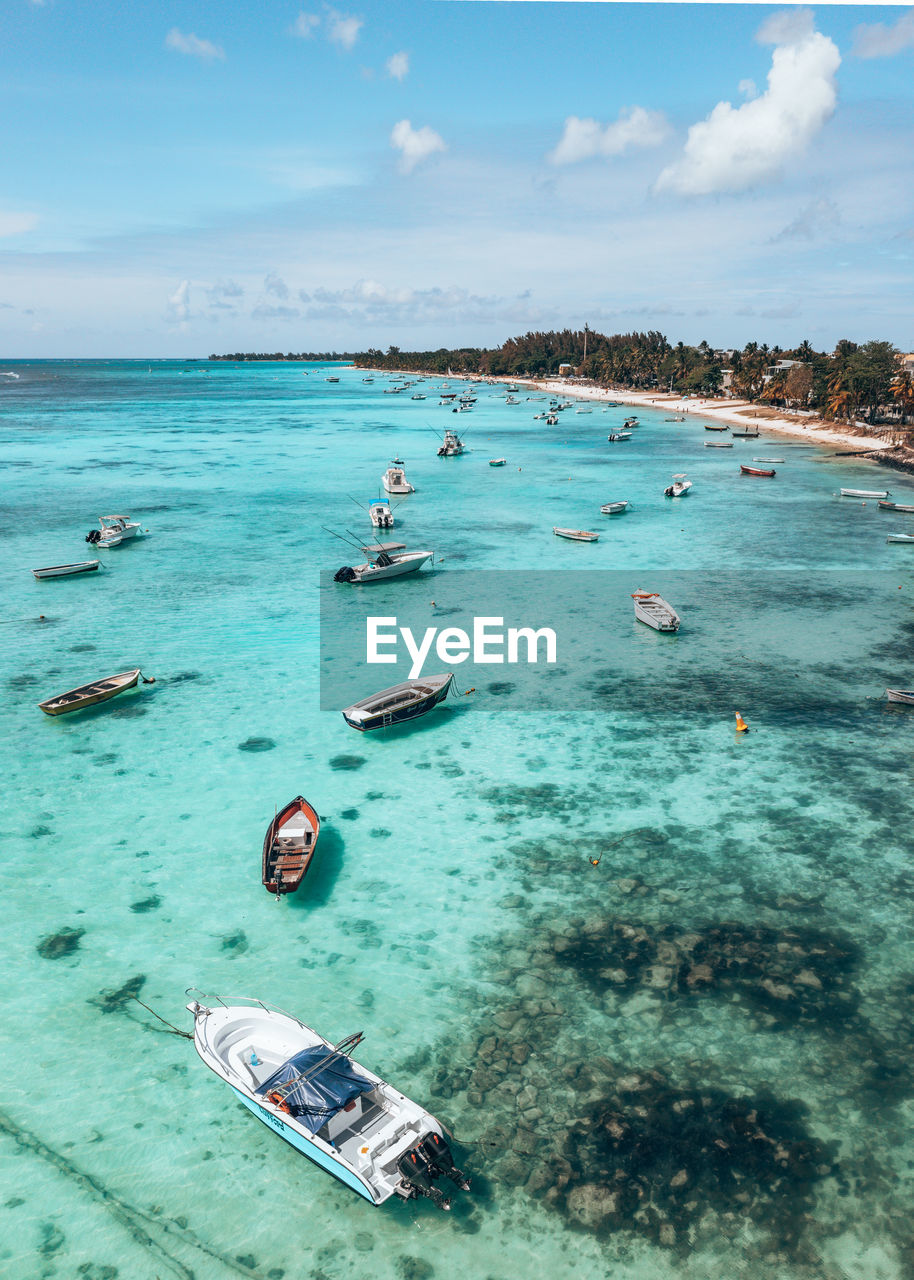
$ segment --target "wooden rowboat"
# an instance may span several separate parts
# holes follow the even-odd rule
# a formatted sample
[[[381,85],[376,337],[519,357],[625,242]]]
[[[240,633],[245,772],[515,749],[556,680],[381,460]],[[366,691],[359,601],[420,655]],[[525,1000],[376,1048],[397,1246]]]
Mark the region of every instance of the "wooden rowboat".
[[[868,499],[887,499],[889,496],[889,491],[885,490],[881,491],[869,491],[860,489],[846,488],[841,488],[839,492],[841,496],[848,496],[856,498]]]
[[[677,632],[680,625],[680,619],[673,608],[658,593],[638,591],[632,594],[636,619],[659,631],[668,632]]]
[[[914,513],[914,504],[902,504],[886,501],[878,501],[879,508],[886,510],[890,510],[898,512],[909,513]]]
[[[298,796],[277,813],[267,830],[263,844],[262,881],[268,891],[278,896],[296,891],[310,866],[320,830],[320,818],[316,811],[302,796]]]
[[[728,425],[718,425],[704,424],[704,430],[709,431],[722,432],[730,429]]]
[[[886,696],[889,701],[910,704],[914,704],[914,690],[898,690],[886,688]]]
[[[775,469],[765,469],[753,467],[744,464],[740,464],[740,470],[742,474],[763,477],[772,477],[776,475]]]
[[[886,541],[889,543],[914,544],[914,535],[906,534],[892,534],[887,536]]]
[[[571,540],[575,540],[585,542],[595,542],[599,537],[598,533],[589,531],[566,529],[553,527],[553,531],[554,535]]]
[[[38,703],[41,710],[50,715],[58,715],[85,708],[107,700],[136,685],[141,673],[140,669],[135,669],[95,681]]]
[[[31,570],[37,579],[53,578],[95,571],[99,568],[99,560],[88,561],[47,567]]]

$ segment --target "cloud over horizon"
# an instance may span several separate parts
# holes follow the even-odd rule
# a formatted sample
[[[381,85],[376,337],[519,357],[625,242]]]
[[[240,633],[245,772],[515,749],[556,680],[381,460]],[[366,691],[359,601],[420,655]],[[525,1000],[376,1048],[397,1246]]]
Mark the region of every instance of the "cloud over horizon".
[[[914,10],[909,10],[900,16],[891,27],[881,23],[863,24],[856,29],[852,55],[862,59],[868,59],[893,56],[907,48],[914,46]]]
[[[652,147],[660,144],[669,133],[669,125],[663,113],[636,106],[622,109],[616,121],[603,126],[593,118],[582,119],[572,115],[566,119],[562,138],[547,158],[554,164],[569,164],[599,156],[609,157],[618,155],[633,147]]]
[[[222,47],[199,37],[192,33],[182,33],[177,27],[173,27],[166,35],[165,43],[166,47],[183,54],[200,58],[204,60],[225,59],[225,53]]]
[[[421,162],[436,152],[448,150],[439,134],[427,126],[414,130],[409,119],[403,119],[395,125],[390,136],[391,145],[402,153],[399,164],[402,172],[409,173]]]
[[[766,92],[735,109],[727,100],[718,103],[707,118],[691,126],[681,158],[660,172],[654,191],[671,191],[688,196],[742,191],[777,176],[786,160],[803,152],[834,112],[837,98],[835,76],[842,58],[834,42],[814,29],[808,9],[775,14],[760,27],[758,41],[775,44]]]

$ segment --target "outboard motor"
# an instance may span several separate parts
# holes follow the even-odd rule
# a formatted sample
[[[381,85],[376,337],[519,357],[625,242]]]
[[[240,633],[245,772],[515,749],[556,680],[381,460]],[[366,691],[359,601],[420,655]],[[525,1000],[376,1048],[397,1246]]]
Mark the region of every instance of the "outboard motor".
[[[421,1195],[430,1198],[437,1207],[443,1210],[449,1210],[452,1204],[432,1182],[439,1174],[422,1150],[420,1144],[406,1152],[397,1160],[397,1167],[409,1192],[407,1198],[413,1198]]]
[[[455,1184],[461,1190],[468,1191],[470,1187],[470,1181],[463,1172],[455,1166],[450,1148],[443,1138],[438,1134],[433,1132],[426,1135],[420,1142],[420,1148],[439,1175],[445,1176]]]
[[[98,529],[92,529],[86,536],[85,540],[87,543],[94,544],[98,543],[101,537],[101,531]]]
[[[353,567],[343,566],[334,575],[334,582],[349,582],[353,581],[356,575]]]

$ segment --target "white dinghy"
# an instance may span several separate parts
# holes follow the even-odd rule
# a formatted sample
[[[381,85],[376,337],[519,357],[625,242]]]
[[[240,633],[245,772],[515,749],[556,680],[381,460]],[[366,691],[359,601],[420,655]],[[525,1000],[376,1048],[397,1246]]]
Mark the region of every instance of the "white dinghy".
[[[231,1088],[235,1095],[255,1116],[305,1156],[377,1206],[395,1195],[407,1200],[426,1195],[441,1209],[450,1209],[450,1200],[435,1184],[444,1177],[461,1190],[469,1190],[469,1181],[456,1167],[438,1119],[349,1056],[363,1036],[355,1033],[335,1046],[292,1015],[260,1001],[243,997],[230,1004],[197,992],[203,1000],[213,1000],[212,1008],[192,998],[187,1007],[194,1017],[194,1045],[202,1061]]]
[[[680,626],[680,619],[673,608],[657,592],[644,592],[640,591],[633,594],[635,618],[656,630],[666,632],[677,632]]]
[[[631,505],[628,500],[622,500],[607,503],[602,505],[600,509],[602,514],[607,515],[614,515],[624,513]]]
[[[914,705],[914,690],[899,690],[887,688],[885,692],[888,701]]]
[[[881,491],[871,491],[848,488],[841,488],[839,492],[841,496],[847,496],[855,498],[872,499],[888,499],[890,491],[885,490]]]
[[[886,541],[887,543],[910,544],[914,543],[914,535],[900,533],[898,534],[891,534],[887,536]]]
[[[37,579],[53,578],[95,571],[99,568],[99,560],[86,561],[35,569],[31,570]]]

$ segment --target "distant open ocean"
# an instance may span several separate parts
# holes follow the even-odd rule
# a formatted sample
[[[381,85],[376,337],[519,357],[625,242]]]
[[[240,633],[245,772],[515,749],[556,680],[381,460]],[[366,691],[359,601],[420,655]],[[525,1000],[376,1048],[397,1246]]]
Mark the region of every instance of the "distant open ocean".
[[[473,412],[451,416],[427,379],[424,402],[381,393],[391,382],[350,368],[313,365],[142,361],[0,362],[2,597],[0,628],[3,931],[0,1273],[8,1280],[258,1279],[263,1280],[511,1280],[536,1274],[563,1280],[909,1280],[914,1273],[914,866],[911,839],[914,708],[885,703],[885,686],[914,687],[913,548],[884,541],[914,520],[836,495],[840,486],[891,490],[894,500],[914,503],[914,480],[778,436],[705,451],[701,419],[679,424],[646,410],[630,442],[605,442],[629,407],[534,422],[543,402],[506,405],[503,386],[479,386]],[[436,551],[434,575],[400,585],[441,617],[461,605],[465,570],[537,571],[607,573],[607,646],[579,645],[547,710],[518,705],[503,671],[415,724],[382,735],[357,734],[320,702],[321,593],[366,590],[320,580],[356,555],[325,530],[372,535],[364,510],[397,453],[417,491],[399,509],[391,538]],[[259,1125],[195,1054],[129,997],[187,1031],[186,987],[221,996],[254,995],[288,1009],[333,1041],[364,1030],[357,1058],[442,1119],[475,1186],[446,1214],[424,1200],[373,1208]],[[314,866],[299,893],[279,903],[260,886],[261,840],[277,806],[303,793],[324,818]],[[38,700],[135,665],[156,680],[101,707],[52,720]],[[677,637],[658,636],[634,621],[626,593],[660,582],[684,621]],[[107,513],[129,513],[149,536],[98,554],[83,537]],[[100,555],[98,574],[36,582],[30,569]],[[576,588],[530,597],[532,617],[575,616]],[[434,433],[457,425],[471,452],[440,460]],[[783,457],[774,480],[739,476],[754,455]],[[341,596],[326,600],[324,646],[342,638]],[[353,681],[351,701],[394,681],[382,667]],[[553,525],[600,531],[590,546],[555,539]],[[687,499],[663,499],[674,471],[695,482]],[[377,586],[379,613],[397,609],[397,583]],[[633,509],[608,519],[599,505],[625,497]],[[752,732],[733,732],[738,709]]]

